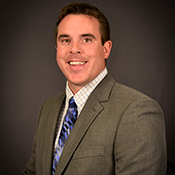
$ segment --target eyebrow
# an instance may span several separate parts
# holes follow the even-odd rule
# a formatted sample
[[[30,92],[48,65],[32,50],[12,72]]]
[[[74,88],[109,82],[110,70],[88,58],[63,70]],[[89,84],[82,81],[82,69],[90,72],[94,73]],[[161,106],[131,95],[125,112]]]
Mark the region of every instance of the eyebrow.
[[[91,37],[95,39],[96,39],[94,35],[89,33],[85,34],[83,34],[80,36],[85,37]]]
[[[69,37],[69,35],[65,34],[61,34],[63,35],[59,35],[58,40],[60,40],[60,38],[67,37]]]
[[[92,34],[88,33],[86,34],[82,34],[81,37],[91,37],[95,39],[97,38]],[[62,38],[66,37],[70,37],[70,36],[66,34],[62,34],[60,35],[59,35],[58,39],[60,40]]]

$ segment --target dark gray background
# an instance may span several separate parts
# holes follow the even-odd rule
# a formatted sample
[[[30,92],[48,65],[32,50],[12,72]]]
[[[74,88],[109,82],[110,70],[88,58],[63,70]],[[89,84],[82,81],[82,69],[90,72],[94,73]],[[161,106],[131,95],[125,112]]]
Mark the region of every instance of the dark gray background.
[[[23,170],[29,158],[39,110],[44,100],[64,90],[65,84],[65,79],[58,67],[55,60],[54,37],[53,33],[59,13],[59,9],[69,2],[74,2],[74,1],[58,0],[41,1],[33,0],[1,0],[0,7],[0,79],[1,83],[0,98],[0,137],[1,141],[0,148],[0,174],[8,175],[12,174],[17,175]],[[164,1],[156,0],[88,0],[92,4],[96,4],[108,18],[111,25],[111,38],[113,45],[111,56],[108,60],[108,70],[118,82],[125,84],[145,93],[159,102],[165,113],[165,118],[167,134],[167,142],[168,160],[175,164],[175,104],[174,81],[175,66],[174,62],[175,38],[174,32],[175,28],[175,10],[174,1],[170,0]],[[87,2],[85,1],[76,1],[77,2]]]

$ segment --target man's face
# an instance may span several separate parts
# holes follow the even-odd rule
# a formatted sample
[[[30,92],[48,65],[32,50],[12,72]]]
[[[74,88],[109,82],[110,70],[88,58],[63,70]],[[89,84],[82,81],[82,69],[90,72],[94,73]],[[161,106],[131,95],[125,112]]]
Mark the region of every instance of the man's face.
[[[105,67],[105,59],[107,59],[110,53],[112,43],[108,40],[103,46],[101,42],[101,37],[99,28],[100,28],[99,22],[95,18],[84,15],[74,15],[70,14],[63,18],[58,27],[57,43],[56,48],[57,52],[56,59],[59,66],[61,70],[67,79],[68,80],[68,84],[70,88],[74,94],[87,84],[91,82],[94,79],[102,72]]]

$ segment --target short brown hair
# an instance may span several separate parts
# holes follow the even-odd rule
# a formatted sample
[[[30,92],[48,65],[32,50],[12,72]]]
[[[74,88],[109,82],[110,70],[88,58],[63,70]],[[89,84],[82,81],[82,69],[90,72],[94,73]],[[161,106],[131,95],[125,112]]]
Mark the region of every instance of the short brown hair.
[[[110,26],[108,21],[104,14],[96,7],[86,3],[71,3],[65,6],[65,7],[61,9],[61,12],[58,19],[57,24],[56,22],[55,34],[56,42],[57,40],[58,30],[58,26],[60,22],[61,22],[63,18],[70,14],[80,14],[87,15],[91,17],[93,17],[97,19],[100,25],[100,31],[102,44],[103,46],[106,41],[110,40]]]

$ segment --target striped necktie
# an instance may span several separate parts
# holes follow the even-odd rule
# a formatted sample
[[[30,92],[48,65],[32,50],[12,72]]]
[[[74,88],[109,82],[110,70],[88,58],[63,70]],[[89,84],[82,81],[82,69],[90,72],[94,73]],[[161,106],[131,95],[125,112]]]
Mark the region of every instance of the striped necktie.
[[[57,146],[55,150],[54,157],[52,165],[52,175],[54,175],[57,165],[61,156],[62,152],[64,148],[64,146],[69,136],[71,131],[73,128],[73,126],[77,118],[78,111],[77,110],[77,106],[72,96],[69,101],[69,106],[66,114],[64,120],[62,128],[59,139]]]

